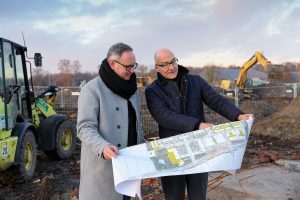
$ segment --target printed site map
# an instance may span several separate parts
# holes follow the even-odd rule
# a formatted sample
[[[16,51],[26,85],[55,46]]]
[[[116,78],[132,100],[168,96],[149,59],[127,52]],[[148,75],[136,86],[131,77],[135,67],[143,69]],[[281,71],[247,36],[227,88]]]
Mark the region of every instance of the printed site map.
[[[141,199],[140,192],[140,187],[141,179],[153,177],[157,177],[173,175],[178,175],[217,171],[233,171],[240,168],[253,121],[252,118],[246,121],[240,121],[221,124],[208,128],[182,134],[171,137],[145,143],[122,149],[117,157],[113,159],[113,165],[114,177],[116,192],[130,196],[134,196],[137,194]]]
[[[149,156],[153,162],[157,171],[168,171],[192,168],[220,155],[224,153],[228,153],[233,152],[246,144],[248,135],[246,135],[248,127],[246,122],[234,122],[232,123],[217,125],[210,129],[205,129],[184,134],[147,143],[146,143]]]

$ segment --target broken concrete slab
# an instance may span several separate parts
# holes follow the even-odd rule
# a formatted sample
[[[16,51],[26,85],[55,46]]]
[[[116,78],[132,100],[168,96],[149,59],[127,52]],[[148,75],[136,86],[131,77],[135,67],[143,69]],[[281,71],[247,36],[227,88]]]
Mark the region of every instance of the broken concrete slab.
[[[288,169],[292,171],[299,172],[300,172],[300,160],[284,160],[280,159],[280,160],[275,161],[275,163]]]
[[[288,199],[292,200],[300,199],[300,173],[293,171],[287,169],[283,167],[272,165],[264,166],[247,170],[241,172],[236,174],[236,176],[228,176],[222,179],[222,183],[217,187],[208,193],[208,200],[217,200],[221,199],[227,200],[231,199],[238,200],[258,199],[263,200],[277,200]],[[222,173],[210,173],[210,179],[214,178]],[[215,186],[211,185],[209,189]],[[217,185],[218,183],[213,184]]]

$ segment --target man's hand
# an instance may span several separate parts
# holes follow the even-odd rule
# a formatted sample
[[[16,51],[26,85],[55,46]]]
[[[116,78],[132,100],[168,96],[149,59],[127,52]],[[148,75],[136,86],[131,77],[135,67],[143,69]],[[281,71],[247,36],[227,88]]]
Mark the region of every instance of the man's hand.
[[[111,157],[116,157],[118,153],[118,148],[115,146],[110,144],[106,146],[105,146],[102,153],[104,158],[107,160],[111,160],[113,158]]]
[[[204,123],[200,123],[199,128],[199,129],[203,129],[208,128],[214,126],[214,124]]]
[[[254,117],[254,115],[252,114],[240,114],[237,118],[238,121],[247,120],[252,117],[253,119]]]

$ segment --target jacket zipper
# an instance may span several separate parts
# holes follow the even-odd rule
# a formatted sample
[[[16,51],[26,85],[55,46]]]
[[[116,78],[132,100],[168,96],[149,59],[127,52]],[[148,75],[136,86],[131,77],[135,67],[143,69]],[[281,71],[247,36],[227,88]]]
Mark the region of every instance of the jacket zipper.
[[[180,103],[181,103],[181,107],[183,111],[182,115],[183,113],[184,115],[186,111],[185,110],[186,97],[182,95],[181,91],[180,91],[176,82],[172,81],[179,95]],[[183,102],[182,100],[183,98]]]

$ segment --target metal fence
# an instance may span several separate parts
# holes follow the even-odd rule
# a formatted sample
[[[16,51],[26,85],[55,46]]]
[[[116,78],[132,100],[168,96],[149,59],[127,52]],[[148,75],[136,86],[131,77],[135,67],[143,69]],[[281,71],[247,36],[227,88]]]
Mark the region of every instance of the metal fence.
[[[239,107],[246,113],[253,113],[256,119],[261,119],[272,114],[288,105],[293,99],[300,95],[300,84],[284,84],[271,87],[251,88],[245,88],[245,90],[252,91],[250,96],[241,96],[241,91],[235,91],[237,95],[233,94],[226,97],[234,103]],[[77,106],[78,96],[80,91],[80,87],[60,87],[57,94],[57,98],[55,106],[58,113],[67,115],[72,122],[76,124],[77,114]],[[140,96],[142,121],[144,133],[154,135],[158,133],[158,125],[152,117],[147,108],[144,92],[145,88],[141,88],[139,92]],[[206,106],[204,106],[204,111],[207,122],[216,124],[223,123],[229,121],[217,113],[211,110]],[[45,90],[48,87],[35,87],[34,90],[35,94],[38,94]],[[216,88],[217,91],[221,93],[226,95],[226,93]]]

